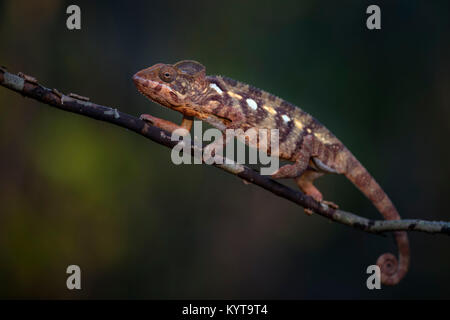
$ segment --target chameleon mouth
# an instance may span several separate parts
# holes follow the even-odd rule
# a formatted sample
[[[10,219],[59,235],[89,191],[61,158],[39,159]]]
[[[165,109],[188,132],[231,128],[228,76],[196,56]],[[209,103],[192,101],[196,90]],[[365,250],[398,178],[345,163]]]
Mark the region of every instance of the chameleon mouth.
[[[139,92],[140,92],[145,95],[144,88],[150,88],[150,81],[140,76],[139,73],[137,73],[133,75],[132,79]]]
[[[158,95],[158,91],[156,88],[161,84],[157,83],[153,86],[151,85],[152,81],[140,78],[136,80],[134,75],[133,78],[137,89],[143,96],[147,98],[151,101],[159,104],[164,107],[174,108],[175,110],[176,106],[172,104],[169,100],[165,99],[163,95],[159,94]]]
[[[170,95],[172,95],[171,91],[165,84],[142,76],[140,72],[136,73],[132,78],[136,87],[140,93],[153,102],[157,103],[165,107],[175,110],[179,111],[178,98]],[[176,98],[175,102],[173,100]]]
[[[145,91],[138,87],[138,91],[144,96],[153,102],[157,103],[163,106],[166,106],[170,104],[169,102],[162,97],[157,95],[153,96],[149,94]]]
[[[137,74],[133,75],[132,79],[138,91],[144,96],[151,100],[160,103],[164,101],[159,101],[161,97],[160,96],[156,94],[156,90],[155,89],[160,84],[156,83],[156,84],[152,86],[152,81],[146,79],[141,77],[138,72]]]

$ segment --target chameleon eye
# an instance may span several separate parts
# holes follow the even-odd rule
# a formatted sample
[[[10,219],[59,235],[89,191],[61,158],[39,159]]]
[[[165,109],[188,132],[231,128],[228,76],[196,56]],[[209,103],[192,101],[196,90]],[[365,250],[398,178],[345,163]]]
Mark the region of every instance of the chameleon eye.
[[[176,73],[174,69],[168,66],[165,66],[161,68],[159,74],[160,79],[164,81],[165,82],[171,82],[175,79],[176,75]]]

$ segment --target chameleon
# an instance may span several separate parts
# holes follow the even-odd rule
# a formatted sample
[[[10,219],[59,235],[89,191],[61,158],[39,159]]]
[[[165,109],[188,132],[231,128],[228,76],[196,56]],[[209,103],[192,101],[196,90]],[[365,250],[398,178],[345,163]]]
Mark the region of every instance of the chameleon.
[[[272,179],[294,179],[300,190],[317,201],[324,202],[322,194],[313,184],[314,180],[326,174],[342,174],[369,199],[386,220],[395,220],[400,219],[399,213],[385,192],[365,168],[334,134],[312,116],[298,107],[270,93],[227,77],[215,75],[211,76],[206,75],[206,69],[201,63],[191,60],[184,60],[173,64],[159,63],[138,72],[131,77],[139,92],[151,100],[171,109],[181,113],[183,117],[180,125],[148,114],[140,115],[142,119],[155,126],[170,132],[181,128],[189,131],[195,118],[209,123],[224,132],[225,129],[279,129],[279,158],[289,161],[273,173]],[[381,272],[381,282],[385,285],[395,285],[405,276],[408,270],[410,258],[408,236],[403,230],[394,233],[399,254],[399,258],[388,252],[378,258],[377,263]]]

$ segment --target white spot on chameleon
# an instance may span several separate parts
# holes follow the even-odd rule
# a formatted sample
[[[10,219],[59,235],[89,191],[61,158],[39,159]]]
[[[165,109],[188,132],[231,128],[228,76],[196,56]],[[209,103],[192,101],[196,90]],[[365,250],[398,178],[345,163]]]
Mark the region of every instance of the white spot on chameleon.
[[[249,107],[254,110],[257,110],[258,106],[256,102],[252,99],[248,98],[250,99],[246,99],[246,101]]]
[[[215,90],[215,91],[221,95],[222,95],[223,91],[214,83],[211,83],[210,86],[211,88]]]
[[[283,115],[281,116],[284,122],[286,123],[292,120],[291,119],[290,117],[286,115]]]

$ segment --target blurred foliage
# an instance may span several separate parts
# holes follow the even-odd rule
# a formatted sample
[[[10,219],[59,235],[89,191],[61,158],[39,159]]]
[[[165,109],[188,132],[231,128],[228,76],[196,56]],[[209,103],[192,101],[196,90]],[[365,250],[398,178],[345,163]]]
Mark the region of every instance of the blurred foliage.
[[[368,235],[314,216],[306,217],[301,208],[213,168],[202,166],[176,166],[171,163],[169,150],[122,129],[81,116],[58,111],[0,88],[0,298],[450,298],[450,243],[448,237],[411,234],[412,262],[410,273],[399,286],[374,292],[365,289],[366,269],[383,251],[395,249],[389,238]],[[130,76],[135,72],[154,63],[194,59],[206,65],[208,74],[222,74],[258,86],[292,102],[316,117],[339,137],[379,181],[405,218],[450,220],[445,199],[449,196],[450,158],[448,148],[450,109],[450,80],[449,3],[444,1],[378,1],[382,11],[382,31],[368,31],[365,25],[367,1],[157,1],[78,1],[82,14],[82,30],[70,31],[65,27],[67,2],[55,0],[37,1],[0,1],[0,62],[14,72],[22,71],[35,76],[45,85],[91,97],[93,101],[137,115],[146,112],[178,122],[181,116],[148,101],[136,92]],[[345,209],[369,217],[379,217],[368,201],[343,177],[327,177],[318,182],[326,197]],[[72,292],[65,287],[67,265],[76,264],[82,268],[82,291]]]

